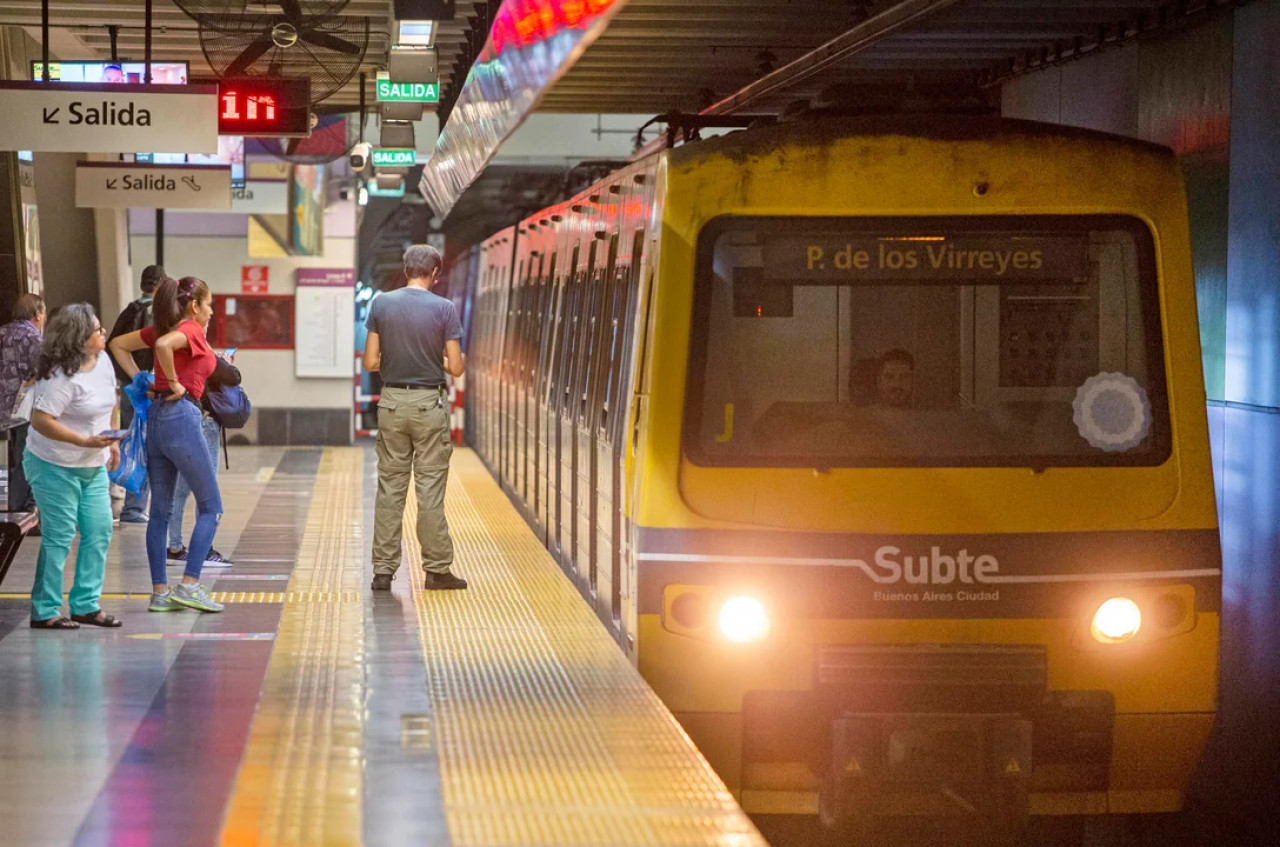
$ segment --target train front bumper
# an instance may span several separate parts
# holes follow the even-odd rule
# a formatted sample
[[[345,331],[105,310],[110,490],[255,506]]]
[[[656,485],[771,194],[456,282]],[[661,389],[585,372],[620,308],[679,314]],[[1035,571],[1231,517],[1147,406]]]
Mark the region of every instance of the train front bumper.
[[[1016,761],[1030,814],[1100,814],[1110,812],[1167,812],[1179,809],[1214,722],[1218,615],[1200,612],[1195,626],[1171,638],[1123,651],[1090,648],[1078,640],[1074,622],[1049,620],[959,621],[837,621],[776,627],[766,642],[744,647],[683,637],[664,628],[656,616],[641,616],[639,666],[749,812],[789,814],[817,814],[820,795],[869,802],[869,797],[834,776],[849,763],[839,761],[851,728],[881,721],[867,762],[856,767],[887,785],[886,775],[921,773],[903,769],[902,720],[955,720],[961,734],[983,734],[970,721],[1017,721],[1030,728],[1030,754]],[[996,745],[956,765],[998,787],[1008,761],[995,763]],[[937,781],[914,779],[915,787],[937,794]],[[897,801],[881,792],[883,809]]]

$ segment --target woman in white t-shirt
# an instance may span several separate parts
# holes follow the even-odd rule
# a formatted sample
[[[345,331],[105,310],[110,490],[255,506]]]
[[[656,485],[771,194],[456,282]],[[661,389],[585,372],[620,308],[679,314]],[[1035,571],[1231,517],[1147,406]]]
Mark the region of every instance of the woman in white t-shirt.
[[[105,348],[105,332],[89,304],[76,304],[65,307],[48,320],[37,368],[31,427],[22,463],[41,516],[41,541],[33,590],[31,627],[39,629],[77,629],[81,623],[103,627],[119,627],[122,621],[102,611],[99,602],[105,573],[106,553],[113,532],[107,470],[119,465],[119,441],[106,436],[116,403],[116,378]],[[78,529],[80,538],[74,582],[70,597],[70,619],[61,616],[63,570]]]

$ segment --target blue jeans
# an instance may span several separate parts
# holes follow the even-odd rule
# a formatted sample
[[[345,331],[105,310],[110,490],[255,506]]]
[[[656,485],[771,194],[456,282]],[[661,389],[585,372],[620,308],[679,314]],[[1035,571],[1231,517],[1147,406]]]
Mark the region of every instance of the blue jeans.
[[[195,404],[185,399],[173,401],[158,398],[149,409],[147,439],[148,474],[152,491],[150,518],[145,537],[152,584],[166,584],[167,535],[175,488],[179,474],[185,478],[196,500],[197,516],[190,543],[185,575],[197,579],[211,547],[223,510],[215,469],[201,430],[201,412]]]
[[[71,614],[88,614],[99,610],[99,601],[104,580],[107,549],[112,536],[112,524],[106,467],[65,467],[42,460],[28,451],[23,458],[23,466],[41,513],[41,537],[32,595],[32,620],[46,620],[60,615],[63,597],[63,570],[77,532],[80,536],[73,587],[69,597]]]
[[[126,490],[125,498],[120,516],[121,520],[127,522],[140,522],[145,517],[147,510],[149,487],[147,478],[144,476],[142,489],[138,495]],[[127,429],[130,425],[134,416],[132,404],[121,394],[121,427]]]
[[[191,490],[185,476],[179,474],[175,487],[171,510],[168,537],[168,548],[176,551],[183,547],[183,527],[185,506]],[[215,478],[218,471],[219,457],[220,427],[211,417],[203,416],[201,423],[202,432],[213,464]]]

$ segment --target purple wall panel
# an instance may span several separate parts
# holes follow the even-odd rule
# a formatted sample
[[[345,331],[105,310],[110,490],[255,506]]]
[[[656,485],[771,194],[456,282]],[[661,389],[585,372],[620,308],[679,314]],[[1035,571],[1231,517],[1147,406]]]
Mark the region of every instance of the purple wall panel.
[[[248,230],[247,216],[233,214],[165,211],[165,238],[185,236],[224,237],[247,238]],[[129,214],[129,231],[131,235],[155,235],[155,212],[150,209],[130,209]]]

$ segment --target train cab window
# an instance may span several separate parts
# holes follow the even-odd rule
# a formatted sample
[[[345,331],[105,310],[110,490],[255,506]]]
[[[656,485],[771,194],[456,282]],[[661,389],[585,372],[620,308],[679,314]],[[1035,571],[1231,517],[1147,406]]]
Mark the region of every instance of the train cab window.
[[[1024,466],[1159,465],[1171,454],[1153,238],[1143,223],[1121,216],[1010,217],[815,219],[739,218],[714,220],[699,237],[685,451],[697,464],[741,466]]]

